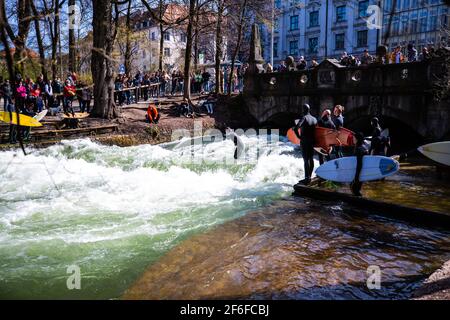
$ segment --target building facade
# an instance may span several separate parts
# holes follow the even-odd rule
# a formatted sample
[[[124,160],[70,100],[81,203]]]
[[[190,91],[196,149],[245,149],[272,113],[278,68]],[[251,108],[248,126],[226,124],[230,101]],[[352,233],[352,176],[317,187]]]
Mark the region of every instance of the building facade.
[[[274,25],[273,56],[274,64],[278,64],[288,56],[292,56],[297,60],[301,55],[310,61],[314,59],[319,61],[325,58],[339,58],[344,52],[358,56],[367,48],[371,54],[375,54],[378,45],[386,43],[390,49],[398,44],[405,45],[410,42],[414,42],[418,48],[426,43],[435,43],[449,38],[442,29],[448,27],[448,7],[444,5],[442,0],[397,0],[392,19],[390,36],[386,39],[385,35],[389,24],[393,0],[274,0]],[[271,61],[271,27],[262,26],[264,57],[267,61]]]
[[[397,0],[395,3],[394,14],[392,14],[393,0],[383,0],[383,31],[387,30],[389,25],[389,19],[391,22],[390,35],[386,42],[391,51],[397,45],[405,46],[410,43],[414,44],[419,51],[423,47],[431,44],[435,47],[448,46],[450,37],[449,20],[449,6],[444,4],[443,0]]]

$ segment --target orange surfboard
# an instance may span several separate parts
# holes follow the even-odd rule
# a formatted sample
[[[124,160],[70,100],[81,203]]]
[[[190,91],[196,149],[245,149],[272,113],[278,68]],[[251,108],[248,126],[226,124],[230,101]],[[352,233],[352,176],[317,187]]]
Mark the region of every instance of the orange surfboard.
[[[345,128],[341,128],[338,130],[329,129],[329,128],[316,127],[315,132],[315,147],[323,149],[327,153],[331,150],[331,146],[335,145],[344,146],[353,146],[353,132]],[[299,144],[300,140],[295,134],[292,128],[287,131],[287,136],[290,141],[295,144]],[[300,135],[302,130],[298,129]]]

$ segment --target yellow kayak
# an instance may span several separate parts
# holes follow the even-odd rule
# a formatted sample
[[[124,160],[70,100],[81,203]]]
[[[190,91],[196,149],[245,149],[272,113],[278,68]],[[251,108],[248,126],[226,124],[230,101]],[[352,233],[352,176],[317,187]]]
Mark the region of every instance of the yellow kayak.
[[[20,126],[33,127],[38,127],[43,125],[38,121],[32,117],[21,114],[19,114]],[[11,123],[17,125],[17,116],[16,112],[12,112],[12,120],[9,112],[0,111],[0,121],[2,121],[6,123]]]

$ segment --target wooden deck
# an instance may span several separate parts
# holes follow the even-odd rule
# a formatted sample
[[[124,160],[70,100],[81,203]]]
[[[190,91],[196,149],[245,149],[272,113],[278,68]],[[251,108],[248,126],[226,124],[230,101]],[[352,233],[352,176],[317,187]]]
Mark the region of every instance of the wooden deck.
[[[118,129],[118,124],[113,124],[106,122],[96,122],[91,124],[84,122],[81,127],[73,129],[63,128],[65,129],[60,129],[61,121],[53,121],[43,121],[43,127],[33,127],[31,130],[30,138],[27,142],[35,143],[40,142],[44,143],[49,140],[53,141],[60,139],[73,137],[73,138],[99,135],[116,132]],[[9,125],[1,123],[0,128],[0,146],[7,147],[9,146]]]

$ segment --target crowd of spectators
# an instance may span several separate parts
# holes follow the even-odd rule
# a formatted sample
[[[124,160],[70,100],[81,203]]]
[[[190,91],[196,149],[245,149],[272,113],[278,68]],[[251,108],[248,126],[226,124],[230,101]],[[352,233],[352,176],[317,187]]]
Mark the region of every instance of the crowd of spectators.
[[[3,100],[3,105],[4,111],[16,111],[16,107],[19,112],[32,116],[47,108],[51,114],[55,114],[61,111],[62,106],[64,113],[73,113],[72,103],[76,99],[79,101],[81,112],[90,112],[90,106],[92,98],[92,87],[87,85],[81,81],[77,80],[77,74],[71,71],[63,83],[59,77],[52,79],[46,79],[42,74],[37,77],[35,81],[29,77],[22,78],[20,74],[13,85],[9,79],[4,80],[0,78],[0,96]]]
[[[424,61],[430,58],[434,51],[434,47],[430,44],[422,48],[420,55],[413,44],[408,44],[405,48],[399,45],[394,48],[392,52],[388,52],[384,55],[377,56],[371,55],[367,49],[359,56],[344,52],[338,60],[341,65],[348,67],[353,67],[369,65],[374,63],[383,64],[390,64],[421,61]],[[268,63],[265,66],[265,72],[269,73],[272,72],[280,72],[298,70],[305,70],[315,68],[318,64],[317,59],[312,59],[309,63],[302,55],[295,63],[289,66],[287,65],[286,61],[289,61],[289,57],[285,61],[281,61],[280,64],[275,67]]]

